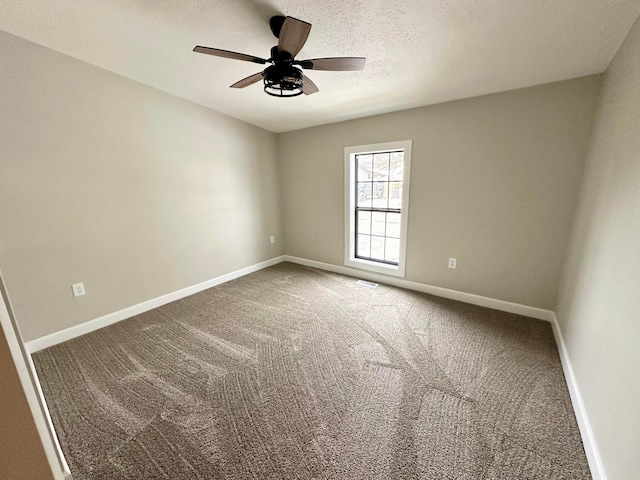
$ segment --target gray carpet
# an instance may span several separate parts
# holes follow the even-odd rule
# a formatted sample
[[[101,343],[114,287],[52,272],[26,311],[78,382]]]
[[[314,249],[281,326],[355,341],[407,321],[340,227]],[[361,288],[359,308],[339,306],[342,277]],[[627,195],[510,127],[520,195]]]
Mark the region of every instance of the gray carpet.
[[[100,479],[582,479],[591,478],[549,323],[382,285],[375,289],[357,285],[353,278],[283,263],[34,354],[34,359],[58,435],[75,480]]]

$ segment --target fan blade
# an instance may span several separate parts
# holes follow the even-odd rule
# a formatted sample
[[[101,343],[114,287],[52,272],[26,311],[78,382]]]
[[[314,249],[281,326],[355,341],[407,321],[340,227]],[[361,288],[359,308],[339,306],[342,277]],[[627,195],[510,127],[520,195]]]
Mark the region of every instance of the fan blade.
[[[305,75],[303,75],[303,85],[302,89],[304,94],[306,95],[310,95],[314,93],[317,93],[319,90],[316,84],[309,78]]]
[[[291,17],[286,17],[279,34],[278,51],[280,52],[288,52],[293,58],[297,55],[305,43],[307,39],[312,26],[311,24]]]
[[[243,79],[231,85],[230,88],[243,88],[258,82],[262,80],[263,78],[263,74],[264,73],[261,72],[254,74]]]
[[[247,61],[260,64],[265,64],[268,62],[261,58],[249,55],[225,50],[207,47],[200,46],[196,46],[193,50],[195,52],[200,53],[232,59],[238,60]]]
[[[299,64],[302,68],[318,70],[339,71],[350,71],[363,70],[365,64],[366,58],[362,57],[336,57],[332,58],[322,58],[303,60],[298,61],[293,63]]]

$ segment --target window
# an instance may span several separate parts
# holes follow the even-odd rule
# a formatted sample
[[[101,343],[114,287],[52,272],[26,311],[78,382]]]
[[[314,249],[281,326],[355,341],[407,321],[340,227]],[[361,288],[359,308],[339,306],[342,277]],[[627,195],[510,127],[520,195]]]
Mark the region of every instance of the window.
[[[405,261],[411,144],[411,140],[345,148],[345,265],[357,268],[403,277],[405,269]]]

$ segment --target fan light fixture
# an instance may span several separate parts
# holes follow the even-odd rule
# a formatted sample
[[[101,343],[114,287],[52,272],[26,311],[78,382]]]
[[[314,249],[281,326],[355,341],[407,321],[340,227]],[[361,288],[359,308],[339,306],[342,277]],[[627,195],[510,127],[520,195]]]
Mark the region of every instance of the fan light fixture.
[[[263,72],[264,80],[264,91],[271,96],[280,97],[294,97],[303,94],[303,75],[300,69],[287,64],[281,65],[276,64],[269,67]]]

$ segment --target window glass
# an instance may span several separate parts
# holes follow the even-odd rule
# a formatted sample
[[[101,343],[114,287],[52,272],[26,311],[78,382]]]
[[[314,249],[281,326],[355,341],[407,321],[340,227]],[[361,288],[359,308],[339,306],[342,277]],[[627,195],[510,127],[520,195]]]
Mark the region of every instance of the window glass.
[[[356,238],[356,257],[392,264],[397,264],[399,258],[401,229],[402,187],[404,171],[404,153],[400,151],[389,151],[372,154],[355,154],[355,167],[356,171],[355,186],[356,198],[355,215],[357,219],[355,232]]]

